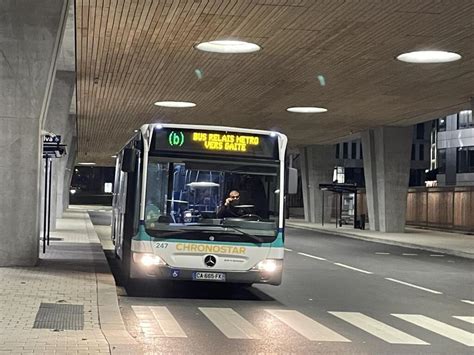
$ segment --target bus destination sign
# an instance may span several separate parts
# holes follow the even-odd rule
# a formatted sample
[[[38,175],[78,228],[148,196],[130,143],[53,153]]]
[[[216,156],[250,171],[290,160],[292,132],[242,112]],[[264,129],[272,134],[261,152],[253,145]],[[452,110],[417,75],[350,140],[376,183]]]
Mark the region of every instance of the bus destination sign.
[[[277,148],[278,142],[277,138],[263,135],[256,135],[237,132],[214,131],[200,130],[174,129],[160,129],[155,131],[154,136],[154,144],[155,150],[175,151],[217,154],[237,154],[247,156],[270,158],[277,159]]]
[[[201,142],[205,150],[225,151],[246,152],[254,146],[258,146],[260,142],[260,137],[256,136],[248,135],[243,135],[224,133],[193,132],[192,137],[193,141],[197,142]]]

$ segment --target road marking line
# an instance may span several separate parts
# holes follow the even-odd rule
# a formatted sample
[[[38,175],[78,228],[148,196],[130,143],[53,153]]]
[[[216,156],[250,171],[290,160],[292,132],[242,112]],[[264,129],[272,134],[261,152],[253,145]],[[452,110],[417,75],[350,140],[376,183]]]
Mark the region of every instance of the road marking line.
[[[363,273],[368,274],[372,274],[374,273],[365,270],[359,269],[354,267],[339,263],[335,263],[333,264],[344,268],[345,268],[349,269]]]
[[[145,335],[153,337],[173,337],[186,338],[187,336],[176,320],[165,306],[132,306],[132,309],[139,320],[140,326],[145,334]]]
[[[231,308],[199,307],[199,310],[223,333],[227,338],[234,339],[261,339],[262,337],[257,329],[250,323]]]
[[[430,257],[443,257],[446,255],[435,254],[431,254]]]
[[[145,335],[145,336],[150,337],[163,337],[165,336],[161,327],[157,326],[155,318],[150,310],[147,306],[132,306],[132,309],[137,317],[138,318],[140,327]]]
[[[390,253],[384,252],[375,252],[375,254],[380,255],[390,255]]]
[[[453,316],[453,317],[464,321],[469,323],[474,324],[474,317],[472,316]]]
[[[292,252],[293,250],[288,248],[284,248],[285,252],[286,251]]]
[[[381,339],[391,344],[401,344],[424,345],[430,345],[426,342],[408,334],[388,325],[370,317],[358,312],[327,312],[367,332],[372,335]]]
[[[468,304],[474,305],[474,301],[468,300],[462,300],[460,301]]]
[[[457,342],[461,343],[467,346],[474,346],[474,334],[444,323],[428,317],[422,315],[410,314],[391,314],[394,316],[426,329]]]
[[[444,294],[441,292],[437,291],[426,288],[412,284],[402,281],[391,278],[384,278],[387,280],[401,284],[411,287],[426,291],[435,294]]]
[[[149,306],[150,309],[158,323],[162,329],[165,336],[170,337],[175,337],[186,338],[187,336],[176,320],[167,308],[163,306]]]
[[[351,342],[350,340],[335,332],[303,314],[297,311],[291,310],[282,310],[266,309],[265,311],[274,316],[300,334],[309,340],[314,341],[322,341],[345,342]]]
[[[298,252],[298,254],[304,256],[315,259],[324,261],[328,259],[326,259],[321,257],[319,257],[312,255],[300,252]]]
[[[416,256],[419,254],[411,253],[402,253],[403,256]]]

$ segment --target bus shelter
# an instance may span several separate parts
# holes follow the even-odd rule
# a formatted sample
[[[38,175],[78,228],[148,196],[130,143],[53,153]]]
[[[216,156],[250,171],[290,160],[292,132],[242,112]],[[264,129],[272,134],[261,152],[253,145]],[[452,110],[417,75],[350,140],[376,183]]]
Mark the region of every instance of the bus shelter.
[[[331,192],[337,195],[336,202],[336,227],[341,227],[343,223],[347,224],[348,221],[352,222],[354,228],[365,229],[365,214],[362,214],[359,218],[357,211],[357,184],[335,183],[330,183],[326,184],[319,184],[319,187],[323,194],[322,203],[322,211],[324,215],[324,200],[325,202],[324,193],[327,191]],[[324,226],[324,216],[323,214],[322,223]]]

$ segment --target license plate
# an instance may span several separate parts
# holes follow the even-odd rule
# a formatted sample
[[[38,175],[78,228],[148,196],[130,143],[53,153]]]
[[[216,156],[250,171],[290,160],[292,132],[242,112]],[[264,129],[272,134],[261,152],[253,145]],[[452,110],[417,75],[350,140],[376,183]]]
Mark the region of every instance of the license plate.
[[[193,275],[193,280],[201,280],[220,281],[225,281],[225,273],[202,272],[194,272]]]

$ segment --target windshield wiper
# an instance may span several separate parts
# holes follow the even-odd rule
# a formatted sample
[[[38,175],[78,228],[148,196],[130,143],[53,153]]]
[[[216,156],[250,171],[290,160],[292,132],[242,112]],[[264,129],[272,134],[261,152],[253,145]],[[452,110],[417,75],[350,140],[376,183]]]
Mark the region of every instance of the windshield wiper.
[[[224,228],[230,228],[236,231],[241,233],[243,235],[259,243],[263,243],[264,241],[263,239],[254,235],[250,234],[247,233],[236,227],[230,226],[221,226]]]
[[[247,233],[238,228],[233,226],[223,225],[217,224],[219,225],[213,224],[199,224],[196,226],[214,227],[229,228],[240,233],[241,233],[241,235],[245,236],[255,242],[259,243],[263,243],[264,241],[263,239],[254,235],[250,234]]]

